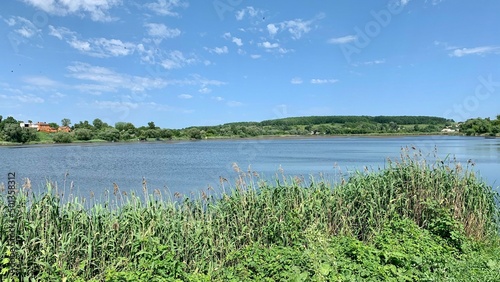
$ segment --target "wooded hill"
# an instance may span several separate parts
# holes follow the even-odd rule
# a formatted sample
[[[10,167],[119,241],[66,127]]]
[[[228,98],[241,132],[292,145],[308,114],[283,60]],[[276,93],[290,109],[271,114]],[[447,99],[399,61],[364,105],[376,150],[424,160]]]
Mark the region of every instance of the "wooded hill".
[[[387,124],[392,122],[400,125],[431,124],[435,125],[440,124],[444,124],[449,122],[453,122],[453,120],[449,120],[441,117],[423,116],[307,116],[303,117],[292,117],[279,119],[267,120],[260,122],[261,125],[312,125],[332,123],[342,124],[349,123],[372,123]]]

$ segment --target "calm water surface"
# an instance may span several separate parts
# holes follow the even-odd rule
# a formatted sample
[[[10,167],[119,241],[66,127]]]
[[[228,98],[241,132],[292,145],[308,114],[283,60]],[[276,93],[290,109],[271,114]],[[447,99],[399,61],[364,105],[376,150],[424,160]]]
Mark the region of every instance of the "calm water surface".
[[[497,189],[500,184],[500,139],[488,139],[477,137],[433,136],[423,137],[401,137],[379,138],[373,137],[277,139],[202,141],[167,143],[137,143],[119,144],[0,147],[0,182],[6,183],[7,172],[15,171],[19,183],[24,178],[30,178],[33,189],[43,190],[47,181],[57,182],[59,188],[74,186],[73,192],[85,196],[108,189],[112,191],[115,182],[122,191],[141,191],[143,178],[147,181],[148,189],[167,189],[172,193],[176,192],[185,193],[206,189],[209,185],[216,188],[220,186],[219,177],[223,177],[232,182],[237,178],[232,165],[236,162],[243,171],[250,169],[257,172],[263,177],[270,179],[282,171],[289,176],[317,177],[321,174],[328,179],[338,179],[339,168],[344,174],[367,166],[374,169],[383,168],[388,158],[395,158],[399,156],[401,147],[416,146],[426,154],[431,153],[437,148],[439,158],[444,158],[448,155],[455,156],[460,162],[465,163],[471,158],[475,163],[475,168],[486,181]]]

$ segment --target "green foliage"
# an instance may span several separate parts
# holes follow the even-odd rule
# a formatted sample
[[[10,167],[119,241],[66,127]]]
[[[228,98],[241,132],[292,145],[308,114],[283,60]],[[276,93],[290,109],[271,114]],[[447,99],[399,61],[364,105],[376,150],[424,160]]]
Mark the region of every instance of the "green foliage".
[[[103,140],[115,142],[120,140],[120,133],[117,129],[113,128],[107,128],[98,133],[100,134],[98,136],[98,137]]]
[[[493,120],[493,121],[488,118],[484,119],[480,118],[468,119],[467,121],[460,125],[460,130],[469,136],[482,135],[491,135],[495,136],[500,130],[498,126],[500,123],[500,121],[497,116],[497,120]]]
[[[61,121],[61,125],[64,126],[69,126],[71,124],[71,120],[67,118],[63,118]]]
[[[49,123],[50,128],[54,129],[58,129],[59,127],[60,126],[56,123],[53,122]]]
[[[186,274],[184,271],[184,264],[178,261],[168,246],[161,245],[157,237],[152,239],[140,240],[133,243],[135,246],[136,251],[133,257],[132,261],[127,262],[123,270],[119,271],[107,268],[105,281],[184,281]],[[117,261],[121,264],[124,264],[123,261]],[[126,261],[128,259],[124,258],[122,259]]]
[[[38,140],[38,137],[36,133],[36,129],[20,127],[21,126],[17,123],[5,123],[3,131],[4,135],[3,139],[9,142],[26,143]]]
[[[59,133],[55,133],[52,137],[53,141],[57,143],[72,143],[73,141],[73,139],[72,134],[64,132],[57,132]]]
[[[94,137],[93,136],[92,130],[85,128],[79,128],[74,131],[74,135],[77,140],[86,141],[90,140]]]

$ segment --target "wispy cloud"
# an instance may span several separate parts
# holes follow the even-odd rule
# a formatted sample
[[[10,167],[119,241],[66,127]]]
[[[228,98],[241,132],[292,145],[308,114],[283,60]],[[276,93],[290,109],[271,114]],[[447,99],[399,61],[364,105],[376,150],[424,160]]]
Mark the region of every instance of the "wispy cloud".
[[[84,92],[88,92],[95,95],[104,92],[116,92],[120,89],[126,89],[135,92],[141,92],[146,90],[163,88],[172,83],[160,78],[155,78],[135,76],[116,72],[108,68],[98,66],[94,66],[87,63],[77,62],[67,67],[68,72],[67,76],[82,81],[80,84],[76,84],[76,88]]]
[[[43,98],[30,94],[10,95],[0,94],[0,101],[3,100],[11,100],[23,103],[31,103],[40,104],[45,102],[45,100]]]
[[[293,84],[302,84],[303,82],[303,80],[299,77],[296,77],[292,78],[290,82]]]
[[[482,47],[456,49],[452,51],[452,52],[448,54],[452,57],[462,57],[468,55],[479,55],[483,56],[487,54],[500,54],[500,46],[480,46]]]
[[[49,35],[51,35],[65,41],[73,48],[87,55],[95,57],[111,57],[126,56],[132,54],[136,48],[136,44],[129,42],[124,42],[118,39],[96,38],[84,39],[80,39],[77,33],[70,30],[64,27],[59,27],[57,28],[50,25],[49,28]]]
[[[193,96],[188,94],[182,94],[178,95],[178,98],[183,99],[189,99],[193,98]]]
[[[174,50],[174,51],[169,52],[167,58],[163,59],[160,65],[169,70],[179,68],[196,63],[198,60],[193,56],[186,57],[182,52],[178,50]]]
[[[27,76],[22,79],[23,81],[24,82],[31,85],[39,87],[55,87],[59,85],[59,83],[45,76]]]
[[[367,65],[367,66],[372,65],[384,64],[387,61],[384,59],[380,59],[382,60],[376,60],[368,61],[357,63],[353,63],[352,65],[356,67],[358,66]]]
[[[181,33],[180,29],[174,28],[170,28],[163,24],[153,23],[148,23],[144,25],[147,29],[147,34],[150,36],[161,39],[172,38],[179,36]]]
[[[232,107],[238,107],[243,105],[243,103],[238,101],[228,101],[226,104],[227,106]]]
[[[261,58],[261,55],[259,54],[252,54],[249,56],[253,59],[257,59]]]
[[[339,81],[338,79],[312,79],[311,78],[310,83],[315,84],[320,84],[335,83]]]
[[[263,17],[264,13],[265,13],[263,10],[254,8],[255,7],[249,6],[240,10],[236,11],[235,16],[238,21],[244,20],[243,19],[246,17],[250,18]]]
[[[14,16],[7,19],[4,19],[4,22],[10,27],[14,28],[14,32],[20,35],[25,38],[31,38],[33,37],[41,34],[41,29],[37,28],[31,21],[25,18],[18,16]]]
[[[48,0],[50,1],[36,0],[24,0],[22,1],[34,7],[50,14],[61,16],[74,15],[83,16],[88,14],[93,21],[111,21],[117,19],[109,15],[109,10],[116,6],[120,5],[124,2],[121,0],[82,0],[60,1]]]
[[[357,36],[351,35],[347,35],[342,37],[332,38],[328,40],[328,43],[333,44],[344,44],[352,42],[357,40]]]
[[[221,47],[209,48],[204,48],[211,53],[219,54],[219,55],[223,54],[227,54],[229,51],[228,47],[226,46]]]
[[[278,48],[279,46],[279,44],[277,43],[272,43],[268,41],[266,41],[264,42],[258,43],[258,46],[268,49],[274,48]]]
[[[301,38],[305,34],[309,33],[313,27],[313,23],[323,18],[325,14],[320,14],[310,20],[298,19],[284,21],[277,23],[272,23],[267,25],[267,30],[271,37],[274,37],[278,32],[287,31],[291,36],[291,38],[296,40]]]
[[[180,0],[158,0],[155,2],[153,2],[145,4],[145,7],[149,9],[155,13],[159,15],[168,16],[179,16],[178,12],[174,12],[173,10],[177,8],[184,8],[188,7],[188,3],[184,1]]]
[[[213,91],[209,88],[205,87],[202,88],[197,91],[203,94],[207,94]]]

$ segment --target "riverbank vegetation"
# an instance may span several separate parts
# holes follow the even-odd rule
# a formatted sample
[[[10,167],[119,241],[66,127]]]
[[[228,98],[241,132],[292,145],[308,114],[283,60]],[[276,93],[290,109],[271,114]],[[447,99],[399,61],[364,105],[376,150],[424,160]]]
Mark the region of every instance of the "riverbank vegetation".
[[[495,120],[488,118],[482,119],[484,118],[477,118],[469,119],[463,123],[460,127],[461,131],[466,135],[471,136],[479,136],[483,135],[488,136],[498,136],[500,133],[500,115],[497,115]]]
[[[45,193],[34,193],[28,181],[18,187],[15,218],[8,219],[6,201],[2,199],[0,209],[1,215],[0,280],[7,281],[17,275],[41,281],[302,281],[356,281],[365,279],[372,281],[498,281],[500,277],[500,255],[498,194],[474,174],[472,161],[462,165],[449,156],[443,160],[424,155],[416,148],[403,148],[400,158],[387,161],[386,169],[373,171],[367,168],[344,179],[341,175],[336,183],[320,179],[308,179],[278,175],[273,183],[265,181],[254,172],[241,170],[235,163],[235,180],[232,186],[222,177],[219,189],[208,189],[195,196],[148,189],[147,182],[143,182],[143,194],[126,193],[116,186],[101,199],[94,197],[86,199],[64,193],[53,183],[48,183]],[[9,240],[11,219],[15,227],[15,240]]]
[[[92,121],[81,121],[70,126],[72,121],[66,118],[61,121],[61,126],[68,127],[72,132],[57,131],[60,127],[57,123],[51,122],[45,127],[53,132],[37,132],[36,128],[28,126],[35,124],[30,121],[27,122],[28,127],[20,127],[21,122],[10,116],[4,119],[0,115],[0,141],[6,141],[12,143],[60,143],[83,142],[110,142],[146,140],[175,140],[221,138],[242,138],[262,136],[296,136],[319,135],[359,135],[372,134],[391,135],[414,134],[439,134],[443,128],[448,128],[452,132],[458,131],[457,125],[454,121],[439,117],[419,116],[321,116],[295,117],[255,122],[240,122],[230,123],[214,126],[194,126],[182,129],[167,129],[156,126],[154,122],[149,122],[147,126],[141,126],[137,127],[133,124],[128,122],[120,122],[110,125],[97,118]]]

